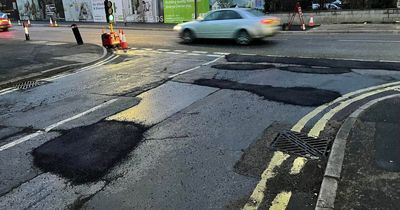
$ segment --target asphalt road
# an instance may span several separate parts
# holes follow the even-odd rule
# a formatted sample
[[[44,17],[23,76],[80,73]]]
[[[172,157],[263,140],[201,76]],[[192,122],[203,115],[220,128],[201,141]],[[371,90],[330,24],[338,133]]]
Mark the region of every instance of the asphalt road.
[[[42,85],[26,90],[11,89],[0,91],[0,209],[52,209],[56,208],[77,209],[232,209],[268,209],[272,207],[280,209],[314,209],[326,161],[326,154],[301,157],[277,151],[281,150],[274,141],[277,134],[290,128],[319,138],[327,146],[347,115],[365,101],[395,92],[400,78],[398,63],[353,61],[349,59],[398,61],[399,36],[387,34],[281,34],[267,41],[244,47],[236,46],[229,42],[206,41],[192,45],[182,45],[173,32],[126,30],[131,49],[127,53],[119,51],[105,61],[86,68],[64,73],[44,79]],[[32,40],[73,41],[72,33],[66,28],[38,28],[30,28]],[[82,29],[84,40],[93,43],[99,43],[100,30]],[[16,28],[7,33],[0,33],[0,38],[23,39],[22,29]],[[262,57],[251,55],[232,55],[225,57],[223,53],[293,56],[298,58]],[[302,118],[319,106],[324,106],[307,121]],[[372,87],[388,83],[391,85],[373,89]]]
[[[264,41],[258,42],[250,46],[237,46],[231,41],[210,40],[202,41],[192,45],[186,45],[181,43],[175,32],[171,31],[129,30],[125,30],[126,36],[130,47],[161,49],[165,48],[179,50],[217,52],[240,53],[246,53],[266,55],[280,55],[284,56],[326,58],[353,59],[382,60],[391,60],[396,61],[400,59],[398,55],[398,49],[400,42],[398,34],[360,33],[362,34],[352,33],[307,33],[309,34],[283,32],[272,38],[269,38]],[[66,42],[75,42],[71,29],[62,27],[58,28],[44,27],[29,27],[31,40],[61,41]],[[101,29],[95,29],[81,28],[80,31],[82,35],[84,42],[101,44]],[[13,38],[24,39],[24,32],[22,27],[14,27],[8,34],[0,33],[0,38]]]

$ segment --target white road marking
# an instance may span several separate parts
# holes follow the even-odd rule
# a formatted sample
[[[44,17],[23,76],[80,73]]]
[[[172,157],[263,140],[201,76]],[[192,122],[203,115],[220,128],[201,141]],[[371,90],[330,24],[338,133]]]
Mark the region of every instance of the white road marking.
[[[52,81],[66,77],[82,72],[87,71],[96,67],[98,67],[110,62],[118,58],[120,56],[118,55],[113,55],[115,56],[111,56],[105,60],[89,66],[81,68],[74,72],[66,74],[58,75],[51,77],[47,79],[43,79],[43,80],[48,81]]]
[[[150,51],[154,49],[151,48],[140,48],[143,50]]]
[[[166,49],[158,49],[158,51],[162,51],[167,52],[172,50]]]
[[[174,78],[175,77],[186,73],[197,69],[201,67],[200,66],[196,66],[196,67],[183,71],[170,76],[167,78]]]
[[[128,49],[133,50],[135,50],[139,48],[132,47]]]
[[[32,134],[25,136],[14,141],[4,145],[0,147],[0,152],[10,148],[27,141],[33,138],[46,133],[59,126],[68,122],[79,118],[85,115],[95,111],[112,103],[113,103],[119,99],[113,99],[106,102],[92,108],[88,110],[78,114],[69,118],[53,124],[45,128],[44,131],[38,131]]]
[[[31,139],[38,136],[43,134],[45,132],[41,131],[37,131],[37,132],[31,134],[18,139],[14,141],[4,145],[0,147],[0,152],[15,146]]]
[[[218,52],[213,52],[213,54],[222,55],[227,55],[231,53]]]
[[[184,53],[189,51],[186,50],[174,50],[174,52]]]
[[[166,52],[164,53],[176,55],[180,54],[181,53],[173,52]]]
[[[222,57],[220,55],[208,54],[205,56],[212,57]]]
[[[193,53],[188,53],[185,55],[194,56],[199,56],[201,54]]]
[[[339,40],[337,41],[344,42],[362,42],[377,43],[400,43],[400,41],[392,40]]]
[[[203,54],[207,54],[209,52],[203,51],[192,51],[192,53]]]
[[[16,88],[7,88],[0,91],[0,96],[3,95],[13,92],[17,90]]]
[[[223,56],[219,56],[219,57],[211,61],[205,63],[200,66],[205,66],[215,62],[222,58],[223,58]]]

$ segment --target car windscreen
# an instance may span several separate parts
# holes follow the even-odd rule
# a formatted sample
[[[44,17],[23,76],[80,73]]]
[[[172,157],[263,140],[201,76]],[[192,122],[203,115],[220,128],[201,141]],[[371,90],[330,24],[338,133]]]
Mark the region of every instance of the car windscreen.
[[[246,11],[252,15],[252,16],[259,17],[265,16],[265,15],[262,11],[255,9],[250,9]]]

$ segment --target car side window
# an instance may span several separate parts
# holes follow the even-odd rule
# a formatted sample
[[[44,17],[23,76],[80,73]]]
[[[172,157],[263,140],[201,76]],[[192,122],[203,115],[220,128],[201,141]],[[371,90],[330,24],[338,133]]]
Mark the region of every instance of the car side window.
[[[241,15],[235,11],[228,10],[226,11],[222,11],[220,16],[219,19],[222,20],[237,19],[242,19]]]
[[[209,21],[216,20],[220,19],[218,18],[220,15],[220,11],[216,11],[216,12],[211,13],[207,15],[204,19],[204,21]]]

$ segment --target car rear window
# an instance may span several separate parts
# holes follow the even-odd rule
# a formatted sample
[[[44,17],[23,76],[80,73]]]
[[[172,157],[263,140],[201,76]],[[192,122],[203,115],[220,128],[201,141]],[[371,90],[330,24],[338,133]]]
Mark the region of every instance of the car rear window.
[[[250,9],[246,11],[248,12],[252,15],[258,17],[265,16],[265,15],[262,11],[254,9]]]
[[[4,13],[0,13],[0,18],[8,18],[6,14]]]

